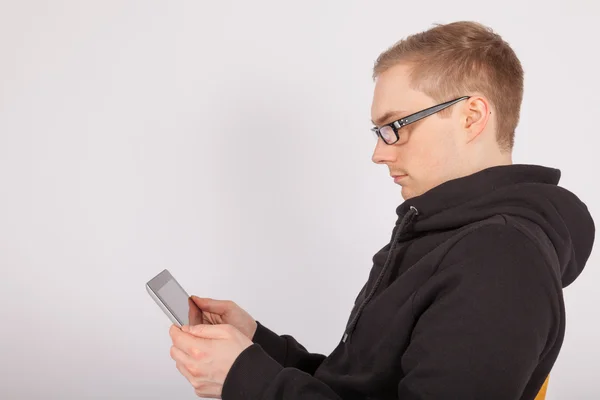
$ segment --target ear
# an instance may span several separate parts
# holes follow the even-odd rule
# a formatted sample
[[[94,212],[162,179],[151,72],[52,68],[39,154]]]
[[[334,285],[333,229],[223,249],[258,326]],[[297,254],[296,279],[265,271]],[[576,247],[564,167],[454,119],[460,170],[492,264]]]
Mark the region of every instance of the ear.
[[[466,133],[466,137],[467,143],[469,143],[477,138],[484,130],[488,124],[490,119],[492,110],[489,102],[485,97],[479,96],[473,96],[466,100],[463,109],[462,127]]]

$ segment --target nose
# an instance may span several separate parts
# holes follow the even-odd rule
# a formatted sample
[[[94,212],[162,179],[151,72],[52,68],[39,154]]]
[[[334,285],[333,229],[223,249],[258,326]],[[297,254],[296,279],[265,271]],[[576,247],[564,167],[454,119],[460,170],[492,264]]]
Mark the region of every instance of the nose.
[[[377,143],[374,150],[372,157],[372,161],[377,164],[383,164],[394,163],[397,158],[397,154],[395,146],[391,145],[387,145],[382,139],[378,137],[377,139]]]

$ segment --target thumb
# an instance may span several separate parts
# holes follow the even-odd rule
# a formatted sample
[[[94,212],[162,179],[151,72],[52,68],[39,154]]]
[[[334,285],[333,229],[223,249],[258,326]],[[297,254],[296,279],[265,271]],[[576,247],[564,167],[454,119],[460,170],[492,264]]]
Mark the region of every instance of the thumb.
[[[202,298],[192,295],[191,298],[196,305],[203,311],[210,312],[215,314],[222,315],[227,312],[227,302],[225,301],[208,298]]]
[[[220,339],[227,338],[227,325],[216,325],[200,324],[200,325],[187,326],[187,332],[197,337],[207,339]]]

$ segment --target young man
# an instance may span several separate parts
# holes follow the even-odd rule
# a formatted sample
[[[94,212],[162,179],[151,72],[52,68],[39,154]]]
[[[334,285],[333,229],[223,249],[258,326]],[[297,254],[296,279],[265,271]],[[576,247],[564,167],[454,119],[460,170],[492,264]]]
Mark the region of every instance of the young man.
[[[273,333],[232,302],[194,298],[204,312],[207,324],[170,330],[174,344],[170,352],[180,372],[191,382],[199,396],[229,399],[534,399],[551,371],[563,342],[565,319],[562,289],[578,278],[590,254],[596,229],[587,208],[575,195],[558,186],[560,171],[539,166],[512,164],[511,154],[523,93],[523,73],[520,62],[508,44],[486,27],[470,22],[457,22],[432,28],[398,42],[378,58],[373,72],[376,82],[372,107],[372,118],[377,139],[372,161],[387,166],[394,182],[401,186],[404,203],[397,208],[398,218],[389,242],[374,257],[370,277],[358,296],[341,341],[329,356],[309,353],[290,336]]]

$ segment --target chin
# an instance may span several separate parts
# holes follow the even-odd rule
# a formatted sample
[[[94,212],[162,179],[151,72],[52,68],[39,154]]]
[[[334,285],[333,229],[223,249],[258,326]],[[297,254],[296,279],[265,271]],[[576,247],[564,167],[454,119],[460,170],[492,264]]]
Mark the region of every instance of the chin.
[[[413,186],[402,186],[402,189],[401,194],[403,198],[405,201],[421,195],[425,193],[428,190],[424,190],[421,188],[416,188]]]
[[[412,190],[408,188],[403,186],[401,192],[402,197],[405,201],[415,197],[415,195]]]

